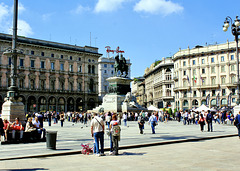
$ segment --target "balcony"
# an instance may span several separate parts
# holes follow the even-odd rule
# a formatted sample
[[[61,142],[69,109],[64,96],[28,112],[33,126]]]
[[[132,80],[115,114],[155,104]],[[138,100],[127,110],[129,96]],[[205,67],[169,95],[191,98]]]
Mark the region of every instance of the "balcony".
[[[172,90],[174,91],[179,91],[190,90],[191,87],[190,86],[187,86],[183,87],[177,87]]]

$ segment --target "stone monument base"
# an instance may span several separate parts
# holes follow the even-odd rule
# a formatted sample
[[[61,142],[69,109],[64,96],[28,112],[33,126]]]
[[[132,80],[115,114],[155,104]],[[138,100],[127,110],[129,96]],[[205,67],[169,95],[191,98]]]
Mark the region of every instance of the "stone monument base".
[[[25,121],[25,119],[24,104],[21,102],[17,101],[8,99],[8,100],[5,101],[2,106],[2,116],[1,114],[2,119],[6,119],[11,122],[14,122],[15,120],[15,118],[19,118],[20,122]]]

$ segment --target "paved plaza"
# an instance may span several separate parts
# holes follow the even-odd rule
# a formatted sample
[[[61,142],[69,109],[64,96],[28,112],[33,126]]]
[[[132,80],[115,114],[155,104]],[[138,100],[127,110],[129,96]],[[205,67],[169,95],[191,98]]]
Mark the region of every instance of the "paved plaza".
[[[151,134],[151,130],[150,126],[146,122],[143,136],[139,132],[138,125],[136,121],[128,122],[128,126],[122,126],[120,146],[121,147],[120,152],[121,154],[121,150],[152,145],[167,144],[181,142],[194,141],[229,136],[233,136],[237,134],[237,130],[234,126],[214,124],[214,132],[207,132],[205,127],[205,132],[201,132],[199,125],[183,125],[182,122],[172,121],[165,123],[159,123],[156,127],[156,134]],[[60,127],[60,123],[54,124],[49,128],[47,122],[44,123],[44,127],[49,131],[57,131],[57,150],[50,150],[46,148],[46,142],[33,143],[0,145],[0,160],[5,160],[9,159],[44,156],[50,156],[72,154],[79,154],[82,148],[79,144],[91,143],[92,145],[93,139],[90,133],[90,124],[85,125],[81,123],[74,124],[70,122],[64,121],[64,127]],[[109,150],[110,141],[108,136],[105,133],[105,147],[106,151]]]

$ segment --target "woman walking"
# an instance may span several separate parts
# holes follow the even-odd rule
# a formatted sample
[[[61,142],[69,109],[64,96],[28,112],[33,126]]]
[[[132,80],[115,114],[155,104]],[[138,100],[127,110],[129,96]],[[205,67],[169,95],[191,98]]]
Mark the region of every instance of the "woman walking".
[[[201,115],[200,113],[200,117],[198,122],[199,122],[202,133],[204,130],[205,120],[202,113]]]

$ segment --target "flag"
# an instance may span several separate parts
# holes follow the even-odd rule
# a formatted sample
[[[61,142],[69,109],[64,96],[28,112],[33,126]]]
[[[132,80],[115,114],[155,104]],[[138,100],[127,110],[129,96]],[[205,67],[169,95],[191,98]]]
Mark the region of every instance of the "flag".
[[[217,107],[219,107],[220,97],[218,92],[218,94],[216,100]]]
[[[195,75],[193,78],[193,79],[195,83],[197,82],[196,79]]]
[[[189,78],[187,74],[187,79],[189,83]]]
[[[208,94],[208,96],[206,98],[206,105],[209,106],[210,94]]]

